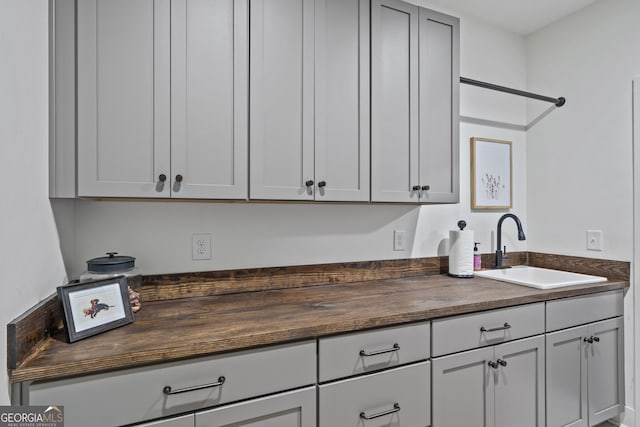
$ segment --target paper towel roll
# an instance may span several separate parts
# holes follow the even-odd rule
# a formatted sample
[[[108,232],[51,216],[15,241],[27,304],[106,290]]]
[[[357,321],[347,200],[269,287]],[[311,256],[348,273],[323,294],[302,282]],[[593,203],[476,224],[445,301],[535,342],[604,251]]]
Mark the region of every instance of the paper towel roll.
[[[473,278],[473,262],[474,234],[472,230],[451,230],[449,233],[449,275],[454,277],[465,278]]]

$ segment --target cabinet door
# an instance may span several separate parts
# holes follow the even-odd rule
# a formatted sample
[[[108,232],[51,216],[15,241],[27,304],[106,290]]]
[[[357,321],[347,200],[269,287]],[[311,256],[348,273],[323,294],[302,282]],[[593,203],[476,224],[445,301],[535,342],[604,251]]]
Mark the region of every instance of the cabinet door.
[[[487,363],[493,360],[494,352],[493,347],[489,347],[456,354],[433,359],[433,371],[432,375],[433,387],[433,397],[432,414],[434,427],[483,427],[494,426],[494,369],[488,367]]]
[[[372,0],[371,29],[372,33],[371,48],[372,79],[371,84],[371,122],[372,126],[371,145],[371,200],[381,202],[417,202],[421,191],[413,191],[413,187],[419,185],[418,164],[419,160],[418,153],[418,19],[419,7],[396,0]]]
[[[248,0],[171,0],[171,179],[172,197],[187,198],[214,198],[243,199],[247,197],[248,131]]]
[[[159,175],[170,176],[170,4],[169,0],[84,0],[77,3],[78,102],[77,106],[78,170],[78,196],[133,197],[168,197],[170,193],[168,182],[162,183]]]
[[[316,200],[337,201],[369,201],[369,189],[369,92],[369,0],[315,0],[315,56],[316,60],[315,77],[315,162]]]
[[[250,55],[251,59],[250,80],[250,199],[313,200],[314,160],[314,110],[314,0],[251,0],[250,17]]]
[[[420,96],[419,123],[420,128],[419,159],[420,186],[424,189],[420,194],[420,202],[456,203],[459,199],[459,20],[453,17],[425,9],[420,9],[420,65],[419,92]]]
[[[190,414],[174,418],[165,419],[153,422],[141,424],[136,425],[135,427],[195,427],[195,418],[193,414]]]
[[[588,362],[589,425],[593,426],[617,415],[624,410],[624,397],[623,324],[623,317],[618,317],[613,319],[607,320],[589,325],[589,337],[594,337],[594,342],[585,344]]]
[[[263,398],[255,399],[210,410],[196,413],[195,427],[243,427],[316,427],[316,392],[315,387],[309,387],[301,390],[279,394]]]
[[[583,338],[588,334],[587,326],[581,326],[547,334],[546,339],[546,385],[547,389],[546,398],[547,427],[559,427],[563,426],[584,427],[588,426],[587,399],[587,358]]]
[[[430,425],[430,362],[419,363],[319,386],[319,427],[422,427]]]
[[[543,334],[535,337],[502,344],[495,347],[495,359],[497,366],[493,371],[495,386],[495,427],[544,427],[546,422],[545,417],[545,344]]]

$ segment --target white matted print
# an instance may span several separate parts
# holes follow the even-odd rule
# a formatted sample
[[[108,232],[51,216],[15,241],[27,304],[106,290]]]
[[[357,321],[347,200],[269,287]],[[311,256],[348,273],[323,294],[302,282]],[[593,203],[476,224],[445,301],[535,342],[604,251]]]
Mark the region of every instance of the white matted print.
[[[68,296],[70,305],[72,309],[74,325],[77,333],[88,329],[125,318],[125,314],[119,285],[116,281],[115,283],[102,286],[98,288],[86,289],[73,292],[69,292]]]
[[[127,280],[125,276],[118,276],[113,278],[93,280],[77,283],[72,283],[57,287],[58,298],[63,306],[65,330],[68,341],[72,342],[82,339],[131,323],[134,319],[129,297]]]
[[[512,207],[512,143],[508,141],[473,137],[471,141],[471,209],[508,209]]]

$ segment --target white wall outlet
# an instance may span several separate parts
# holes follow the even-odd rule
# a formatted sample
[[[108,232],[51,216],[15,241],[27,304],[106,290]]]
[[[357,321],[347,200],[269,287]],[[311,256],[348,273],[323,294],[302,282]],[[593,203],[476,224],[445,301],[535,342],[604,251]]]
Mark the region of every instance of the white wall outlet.
[[[394,241],[393,250],[396,251],[402,251],[406,250],[406,232],[404,231],[398,230],[394,230]]]
[[[587,250],[598,251],[603,251],[603,235],[601,230],[589,230],[586,232],[587,238]]]
[[[211,255],[211,233],[199,233],[197,234],[192,234],[192,260],[210,260],[212,256]]]

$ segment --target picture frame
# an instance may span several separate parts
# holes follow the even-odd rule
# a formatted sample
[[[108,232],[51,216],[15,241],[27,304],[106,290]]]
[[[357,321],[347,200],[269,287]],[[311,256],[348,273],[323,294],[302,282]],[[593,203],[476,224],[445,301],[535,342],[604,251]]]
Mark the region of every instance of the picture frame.
[[[511,209],[513,204],[512,142],[495,139],[471,137],[471,209]]]
[[[65,329],[68,342],[74,342],[133,322],[134,318],[129,299],[127,280],[125,276],[118,276],[111,278],[87,281],[69,284],[57,287],[58,298],[63,308]]]

